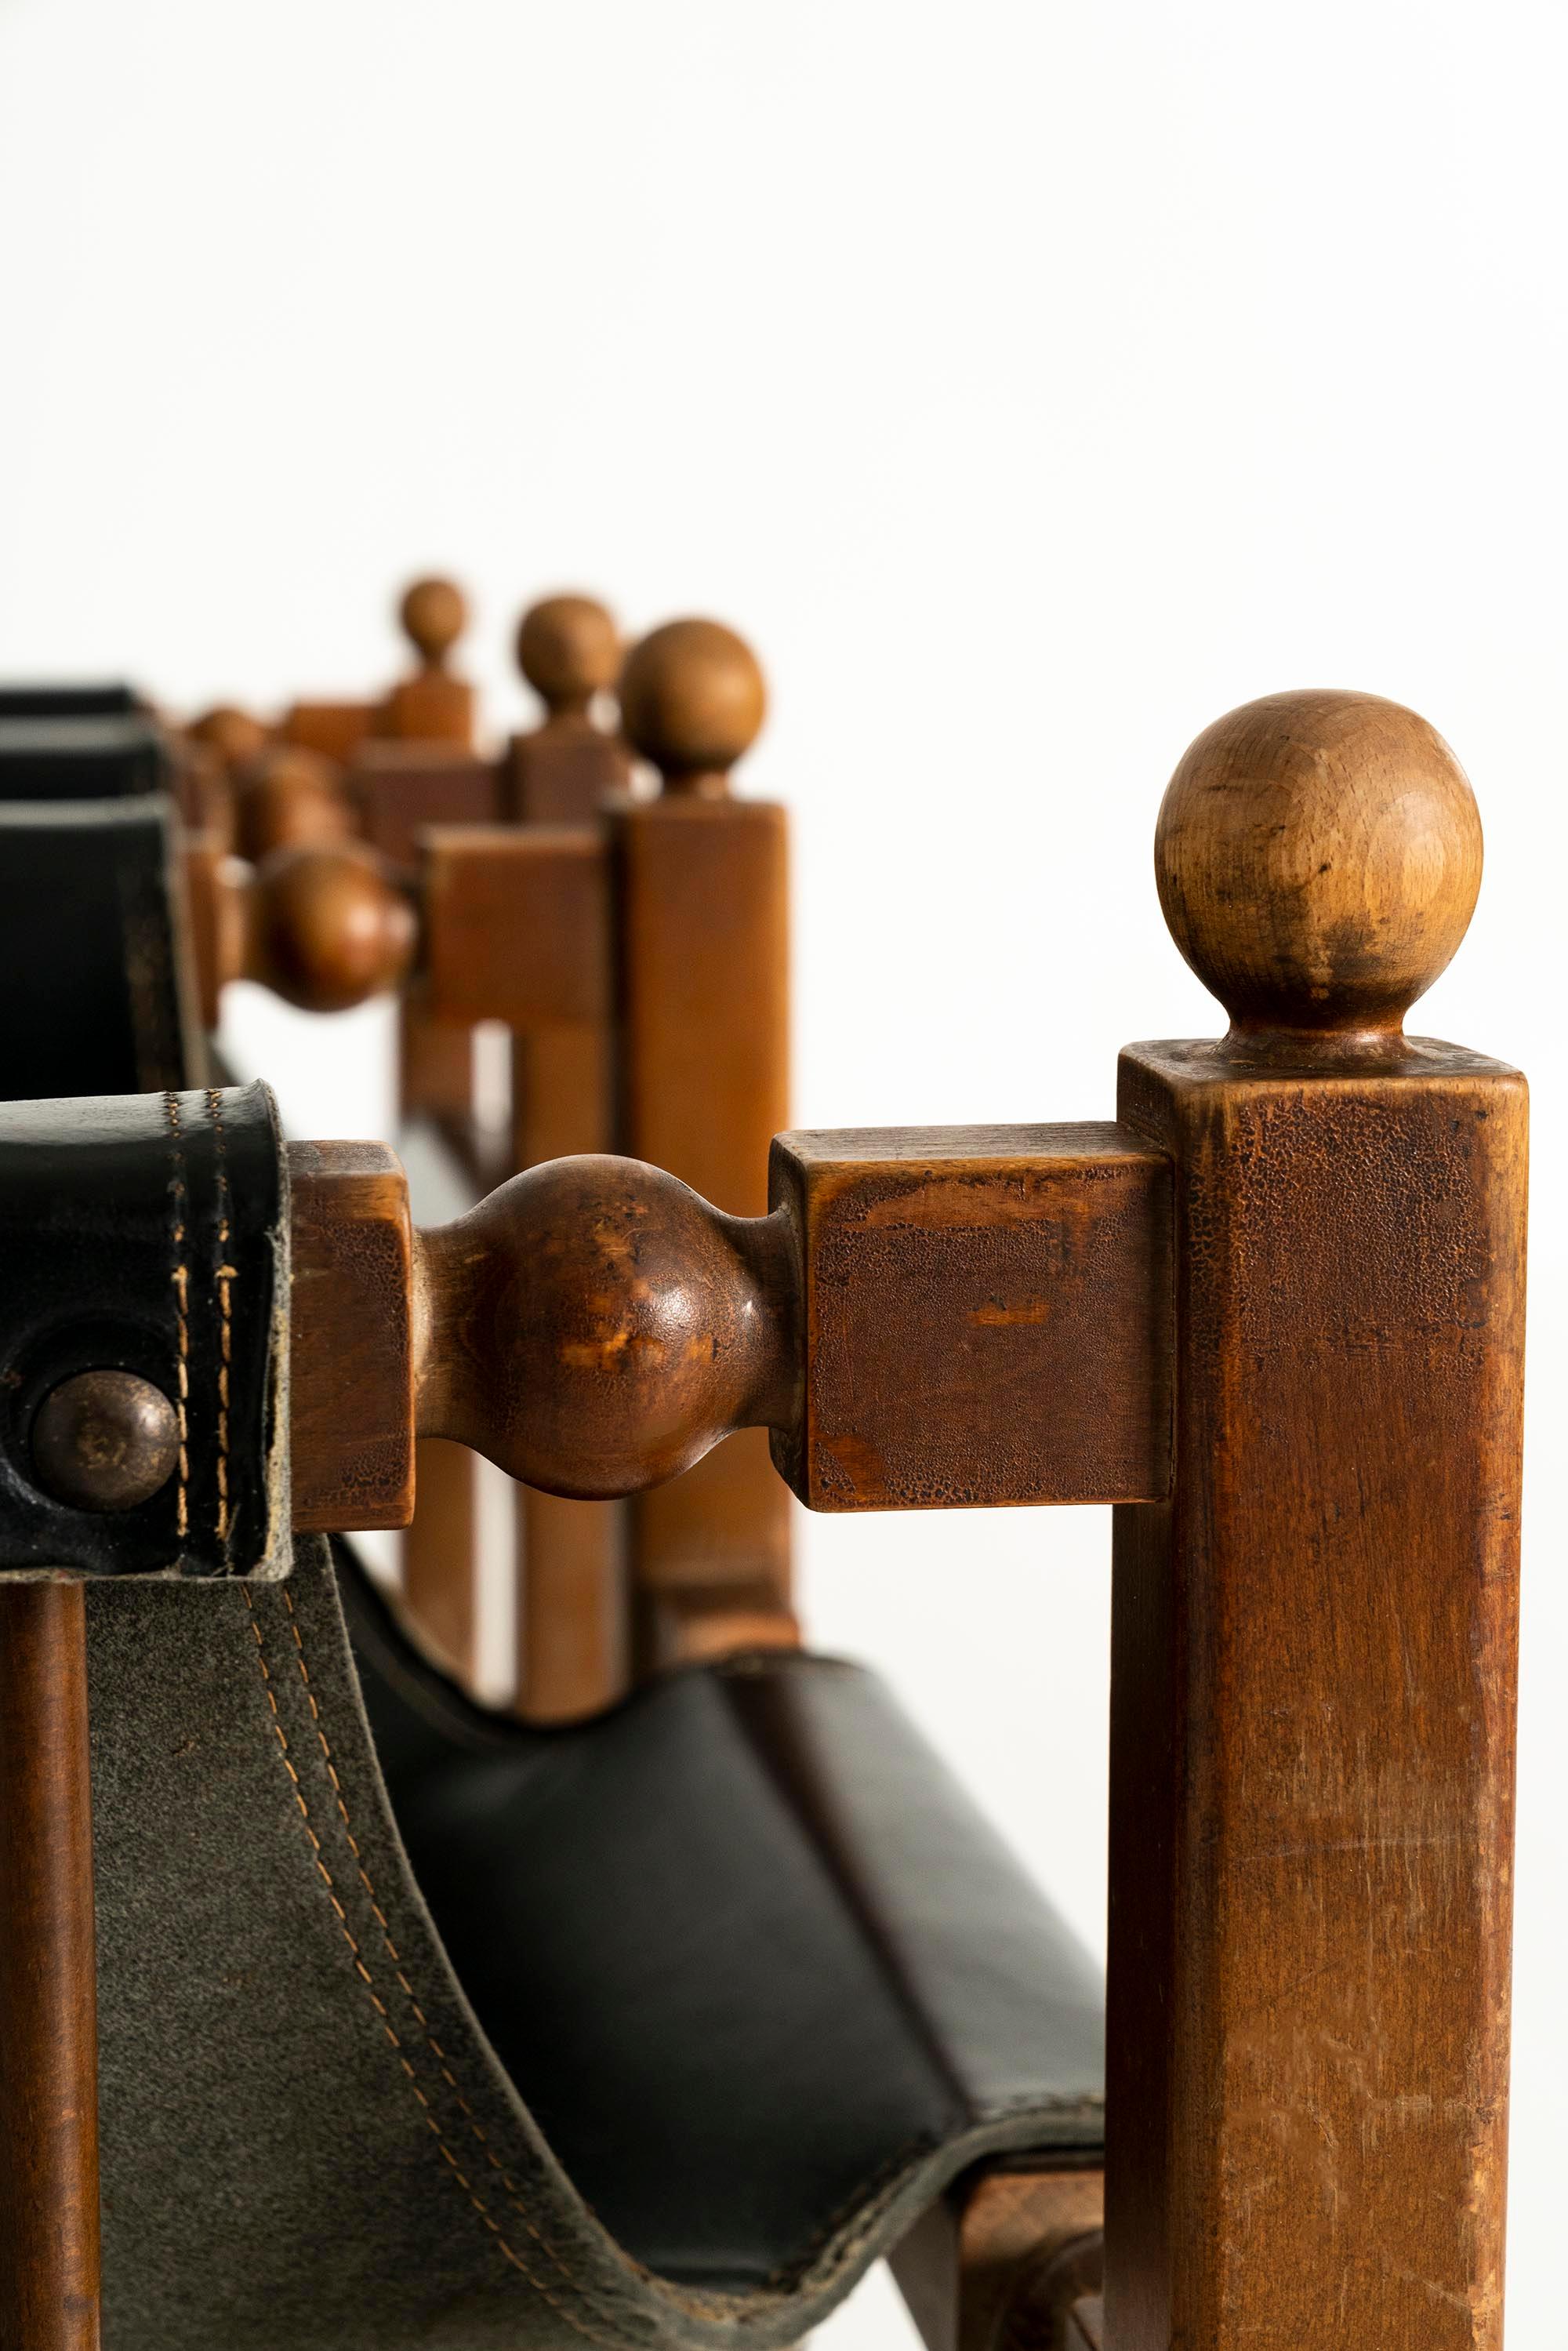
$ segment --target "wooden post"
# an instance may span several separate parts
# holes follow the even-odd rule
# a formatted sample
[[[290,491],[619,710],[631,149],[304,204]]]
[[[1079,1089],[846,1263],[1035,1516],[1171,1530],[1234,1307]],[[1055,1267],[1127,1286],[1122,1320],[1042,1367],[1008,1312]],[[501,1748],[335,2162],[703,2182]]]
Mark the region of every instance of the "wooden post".
[[[84,1593],[79,1583],[15,1583],[0,1587],[0,2351],[95,2351],[99,2342],[99,2263],[96,1995]]]
[[[379,715],[379,731],[402,739],[470,747],[474,732],[475,697],[473,686],[453,674],[447,664],[450,652],[467,622],[466,602],[456,584],[438,576],[412,582],[400,602],[399,618],[413,649],[418,665],[414,674],[392,688]]]
[[[1123,1059],[1119,1113],[1176,1163],[1175,1482],[1169,1502],[1118,1509],[1114,1567],[1105,2337],[1111,2351],[1260,2351],[1312,2342],[1402,2351],[1495,2351],[1501,2341],[1526,1098],[1518,1074],[1466,1050],[1402,1035],[1403,1013],[1445,966],[1465,931],[1479,880],[1480,831],[1468,784],[1445,744],[1414,714],[1365,695],[1281,695],[1236,712],[1197,738],[1167,791],[1155,847],[1162,901],[1179,946],[1233,1017],[1223,1041],[1134,1047]]]
[[[516,1703],[518,1713],[536,1722],[572,1720],[600,1710],[624,1693],[630,1678],[630,1627],[627,1583],[625,1504],[568,1499],[524,1486],[517,1495]],[[550,1159],[613,1147],[610,1031],[604,1020],[580,1020],[517,1031],[513,1045],[513,1164],[518,1171]]]
[[[766,1213],[768,1144],[789,1117],[788,831],[781,806],[731,798],[728,773],[759,732],[767,705],[761,670],[742,639],[714,622],[685,620],[658,630],[632,651],[622,680],[622,716],[629,741],[660,769],[664,791],[655,801],[619,804],[611,824],[617,891],[621,984],[619,1148],[672,1173],[730,1215]],[[765,1432],[749,1429],[729,1440],[673,1485],[637,1498],[631,1507],[631,1571],[640,1671],[741,1645],[793,1645],[788,1495],[770,1472]]]
[[[1011,2158],[965,2175],[927,2210],[889,2257],[890,2267],[927,2351],[1068,2351],[1069,2314],[1082,2295],[1099,2284],[1104,2179],[1098,2167],[1061,2168],[1042,2157],[1030,2168],[1025,2158]]]
[[[623,742],[596,723],[592,705],[614,687],[621,668],[622,644],[612,614],[591,598],[569,593],[542,600],[525,611],[517,632],[517,658],[524,677],[544,703],[547,716],[538,727],[511,737],[502,772],[507,813],[520,822],[574,825],[596,820],[608,794],[626,789],[632,778],[632,760]]]

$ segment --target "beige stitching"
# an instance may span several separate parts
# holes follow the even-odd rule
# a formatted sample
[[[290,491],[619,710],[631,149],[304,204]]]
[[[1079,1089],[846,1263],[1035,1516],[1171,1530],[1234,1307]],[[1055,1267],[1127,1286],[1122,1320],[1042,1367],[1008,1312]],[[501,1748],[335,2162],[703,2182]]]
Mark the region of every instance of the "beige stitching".
[[[187,1200],[183,1129],[177,1095],[170,1090],[163,1096],[174,1174],[171,1184],[172,1215],[171,1238],[175,1255],[172,1278],[177,1301],[177,1387],[178,1475],[176,1510],[177,1531],[183,1541],[189,1526],[189,1465],[188,1422],[189,1365],[188,1269],[183,1257]]]
[[[220,1356],[218,1374],[217,1538],[227,1551],[230,1533],[228,1461],[232,1324],[231,1284],[237,1279],[237,1269],[228,1262],[231,1203],[219,1090],[208,1089],[206,1102],[213,1124],[218,1217],[217,1237],[218,1263],[215,1269],[220,1304]]]
[[[346,1837],[398,1981],[421,2028],[422,2035],[467,2124],[528,2231],[574,2291],[582,2292],[557,2248],[537,2225],[526,2208],[517,2185],[496,2155],[448,2065],[444,2051],[435,2040],[406,1975],[355,1839],[329,1746],[320,1722],[319,1710],[310,1680],[292,1596],[285,1584],[283,1597],[296,1649],[298,1666]]]
[[[322,1856],[320,1842],[312,1823],[298,1771],[289,1754],[249,1583],[242,1583],[256,1649],[258,1665],[282,1758],[293,1785],[296,1802],[313,1849],[315,1860],[358,1972],[382,2022],[382,2026],[447,2164],[496,2241],[501,2252],[570,2326],[605,2351],[623,2351],[623,2339],[604,2335],[588,2325],[557,2297],[514,2249],[461,2168],[430,2106],[362,1959],[361,1948],[350,1928],[334,1881]],[[354,1838],[329,1748],[320,1726],[319,1710],[310,1683],[292,1599],[285,1584],[283,1593],[296,1646],[298,1666],[346,1834],[395,1968],[397,1956]],[[516,2190],[501,2173],[526,2226],[577,2292],[582,2292],[517,2201]],[[469,2123],[483,2145],[485,2140],[427,2029],[424,2036]],[[407,1991],[406,1980],[398,1967],[399,1980]],[[423,2028],[425,2022],[415,2006]]]

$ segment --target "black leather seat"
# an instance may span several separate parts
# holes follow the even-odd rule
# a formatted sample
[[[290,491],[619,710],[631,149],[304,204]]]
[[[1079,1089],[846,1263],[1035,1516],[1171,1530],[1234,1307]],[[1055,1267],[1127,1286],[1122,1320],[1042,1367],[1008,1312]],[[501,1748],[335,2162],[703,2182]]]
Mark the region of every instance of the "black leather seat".
[[[1097,1971],[873,1674],[835,1659],[771,1651],[678,1672],[578,1729],[532,1731],[473,1708],[412,1651],[346,1554],[340,1576],[371,1722],[404,1842],[438,1928],[490,2042],[583,2195],[627,2251],[661,2276],[723,2291],[785,2283],[805,2270],[831,2225],[913,2159],[1016,2107],[1056,2117],[1030,2144],[1092,2160],[1102,2147],[1103,1998]]]

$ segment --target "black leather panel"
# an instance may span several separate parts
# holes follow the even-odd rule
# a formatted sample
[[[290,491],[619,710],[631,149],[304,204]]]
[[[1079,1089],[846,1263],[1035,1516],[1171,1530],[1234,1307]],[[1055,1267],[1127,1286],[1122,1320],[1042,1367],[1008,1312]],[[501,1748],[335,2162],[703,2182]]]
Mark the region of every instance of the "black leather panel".
[[[47,683],[0,684],[0,720],[130,716],[144,709],[141,699],[128,684],[104,682],[94,684]]]
[[[281,1144],[266,1087],[0,1104],[0,1246],[7,1273],[0,1303],[0,1573],[208,1576],[286,1573],[289,1562],[286,1479],[287,1207]],[[125,1369],[152,1381],[176,1406],[183,1420],[180,1466],[159,1493],[131,1510],[104,1515],[59,1503],[33,1482],[29,1433],[39,1405],[63,1378],[100,1366]]]
[[[7,1013],[0,1030],[0,1099],[32,1100],[73,1093],[136,1092],[188,1081],[193,1067],[193,1020],[178,959],[171,810],[165,798],[107,801],[0,803],[0,986]]]
[[[172,778],[169,756],[157,723],[144,715],[6,716],[0,711],[0,800],[91,800],[140,796],[166,789]]]
[[[679,1673],[588,1726],[561,1732],[526,1731],[470,1708],[405,1650],[379,1604],[350,1573],[346,1595],[377,1746],[415,1873],[482,2025],[572,2179],[621,2243],[657,2273],[691,2284],[737,2289],[797,2276],[847,2214],[921,2155],[1010,2113],[1047,2114],[1030,2144],[1088,2156],[1102,2143],[1103,1999],[1098,1973],[873,1674],[834,1660],[775,1653]]]

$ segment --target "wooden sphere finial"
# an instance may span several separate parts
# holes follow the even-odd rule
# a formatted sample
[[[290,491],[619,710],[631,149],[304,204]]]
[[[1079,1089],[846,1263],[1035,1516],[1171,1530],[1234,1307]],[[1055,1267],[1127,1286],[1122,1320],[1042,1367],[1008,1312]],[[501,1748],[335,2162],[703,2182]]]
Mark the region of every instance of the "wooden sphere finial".
[[[1482,862],[1481,826],[1469,781],[1447,744],[1425,720],[1405,707],[1366,694],[1315,690],[1270,695],[1230,713],[1199,735],[1176,768],[1159,810],[1155,864],[1164,914],[1183,956],[1230,1014],[1234,1031],[1398,1035],[1409,1007],[1444,970],[1462,939],[1477,898]]]
[[[192,739],[214,752],[220,759],[230,765],[252,758],[267,747],[270,732],[264,723],[234,705],[216,705],[192,721],[186,731]]]
[[[582,594],[564,593],[536,601],[522,616],[516,641],[517,660],[523,675],[541,698],[552,717],[586,712],[595,695],[614,686],[622,662],[622,641],[613,617],[602,604]]]
[[[760,664],[744,640],[723,624],[702,619],[684,619],[659,627],[632,648],[622,672],[620,690],[623,732],[634,749],[658,768],[668,789],[719,796],[727,789],[728,771],[756,739],[767,713],[767,690]]]
[[[434,576],[414,580],[405,590],[399,606],[400,622],[426,668],[440,670],[467,622],[467,603],[457,585],[444,577]]]
[[[413,905],[374,852],[356,844],[333,848],[303,846],[278,849],[257,868],[247,893],[245,972],[301,1008],[325,1012],[350,1008],[399,984],[411,967],[417,940],[417,919]]]

